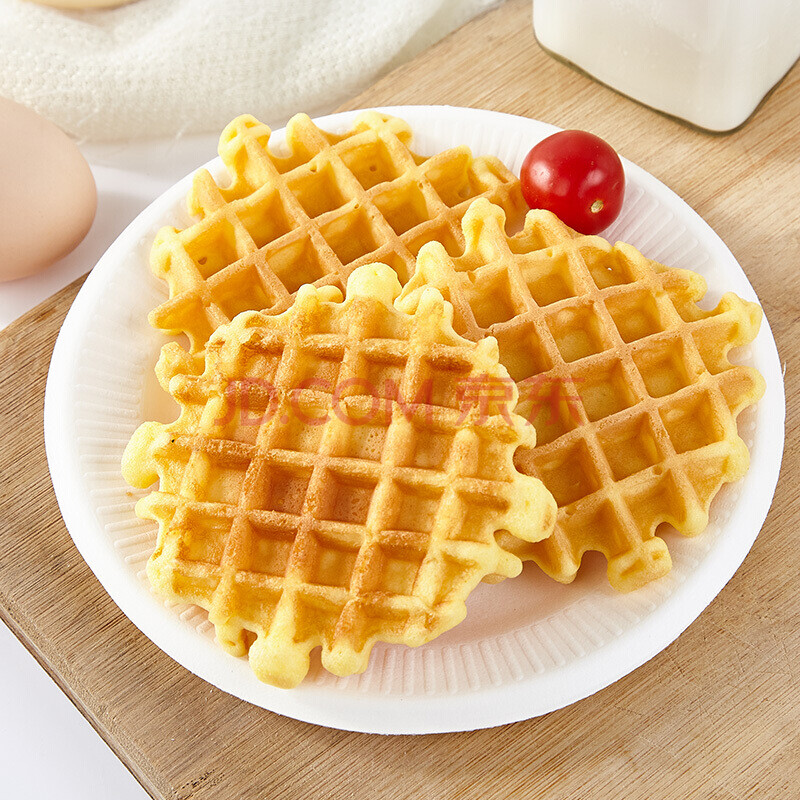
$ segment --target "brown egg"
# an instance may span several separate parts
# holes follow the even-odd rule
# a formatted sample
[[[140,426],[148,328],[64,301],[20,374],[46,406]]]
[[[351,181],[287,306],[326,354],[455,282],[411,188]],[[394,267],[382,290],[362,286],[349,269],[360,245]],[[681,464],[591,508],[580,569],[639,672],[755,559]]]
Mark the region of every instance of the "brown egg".
[[[76,247],[88,232],[94,218],[97,202],[96,186],[90,168],[77,147],[63,131],[30,109],[0,97],[0,282],[12,280],[38,272],[64,256]]]

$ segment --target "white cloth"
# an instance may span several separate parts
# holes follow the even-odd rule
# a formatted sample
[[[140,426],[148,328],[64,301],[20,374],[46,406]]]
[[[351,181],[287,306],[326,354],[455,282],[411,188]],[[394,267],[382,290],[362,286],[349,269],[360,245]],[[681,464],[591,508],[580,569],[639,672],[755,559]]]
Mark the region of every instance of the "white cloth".
[[[273,125],[300,111],[318,113],[329,110],[395,66],[413,56],[498,0],[142,0],[113,10],[64,11],[20,0],[0,0],[0,94],[33,108],[81,140],[95,140],[174,135],[220,129],[237,114],[248,112]]]

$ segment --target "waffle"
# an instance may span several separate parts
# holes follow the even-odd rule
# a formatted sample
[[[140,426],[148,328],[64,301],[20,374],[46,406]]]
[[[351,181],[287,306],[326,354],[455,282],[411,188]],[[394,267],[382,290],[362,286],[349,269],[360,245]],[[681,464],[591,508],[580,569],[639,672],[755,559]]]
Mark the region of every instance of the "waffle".
[[[237,655],[248,654],[257,677],[282,688],[297,685],[308,672],[310,651],[321,644],[323,667],[340,676],[364,670],[374,641],[422,645],[465,617],[465,599],[478,582],[488,576],[513,576],[521,572],[521,559],[497,545],[496,534],[535,542],[552,533],[556,504],[539,480],[518,473],[512,456],[520,444],[534,445],[535,431],[511,412],[517,396],[509,393],[509,403],[465,404],[465,387],[472,380],[510,382],[491,337],[476,345],[454,334],[451,307],[434,288],[421,294],[414,314],[404,314],[391,306],[401,287],[394,272],[385,264],[359,267],[349,278],[346,302],[337,288],[304,286],[289,310],[278,316],[246,311],[210,337],[202,376],[183,375],[177,345],[165,347],[164,363],[177,354],[169,389],[182,411],[172,424],[143,423],[124,452],[123,473],[130,484],[144,489],[158,479],[161,486],[137,502],[136,514],[159,522],[158,542],[146,569],[154,589],[164,597],[205,607],[224,648]]]
[[[599,551],[607,558],[609,583],[617,590],[629,591],[669,572],[672,562],[665,542],[654,534],[661,523],[669,523],[686,535],[696,535],[708,525],[710,503],[722,484],[742,478],[749,464],[749,452],[737,432],[736,416],[762,396],[765,383],[756,369],[732,365],[726,357],[730,348],[752,342],[760,326],[761,308],[728,292],[710,312],[696,306],[707,290],[704,279],[691,271],[669,268],[647,259],[626,243],[612,246],[600,237],[579,235],[546,210],[529,211],[523,232],[509,238],[503,231],[503,210],[478,199],[463,218],[467,251],[455,259],[436,243],[429,244],[419,253],[417,269],[397,303],[412,312],[426,285],[436,286],[454,306],[454,329],[474,342],[491,333],[499,343],[500,359],[519,388],[518,412],[537,428],[537,448],[522,448],[514,459],[521,472],[540,478],[559,504],[558,519],[553,537],[537,544],[507,543],[522,559],[533,559],[549,576],[566,583],[574,579],[585,551]]]
[[[505,209],[510,223],[520,227],[526,209],[516,177],[495,157],[473,158],[467,146],[454,148],[425,159],[410,150],[411,128],[400,119],[372,111],[358,115],[351,130],[340,136],[320,130],[305,113],[294,116],[286,126],[287,156],[276,155],[269,147],[271,129],[247,114],[232,121],[221,134],[219,152],[232,180],[226,188],[217,185],[207,170],[198,171],[187,201],[190,212],[201,219],[186,229],[164,228],[157,237],[151,252],[151,270],[169,283],[169,300],[151,312],[150,324],[171,334],[188,334],[192,353],[199,354],[212,332],[244,310],[284,311],[302,284],[334,285],[343,290],[349,274],[359,266],[378,261],[393,267],[403,284],[413,272],[416,255],[425,242],[437,240],[455,255],[463,250],[461,219],[472,199],[485,196]]]

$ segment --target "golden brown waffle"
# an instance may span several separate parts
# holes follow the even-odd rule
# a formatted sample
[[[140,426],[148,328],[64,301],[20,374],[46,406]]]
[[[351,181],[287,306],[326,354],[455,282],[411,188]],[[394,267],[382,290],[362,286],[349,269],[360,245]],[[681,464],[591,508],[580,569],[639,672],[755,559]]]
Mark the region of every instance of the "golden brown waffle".
[[[540,544],[509,544],[523,559],[533,559],[550,575],[563,583],[574,579],[585,551],[599,551],[607,557],[609,582],[618,590],[631,590],[670,571],[671,561],[665,542],[654,534],[663,521],[691,536],[707,527],[710,502],[723,484],[744,476],[750,456],[737,432],[736,418],[742,409],[756,402],[764,391],[763,379],[755,369],[731,365],[726,356],[731,347],[750,343],[760,328],[761,308],[728,292],[711,312],[695,305],[706,293],[705,279],[690,271],[669,268],[647,259],[626,243],[613,246],[598,236],[580,236],[547,211],[530,211],[523,231],[509,239],[503,231],[503,210],[481,199],[472,205],[462,221],[467,242],[465,255],[454,259],[437,243],[421,250],[416,271],[397,304],[412,312],[425,285],[437,286],[455,308],[454,329],[474,342],[491,333],[499,342],[500,359],[519,388],[518,412],[535,425],[538,447],[519,451],[515,462],[524,473],[540,477],[560,505],[555,534]]]
[[[156,238],[151,255],[152,271],[169,282],[170,299],[150,313],[151,324],[172,334],[187,333],[193,354],[201,352],[211,332],[243,310],[284,311],[302,284],[345,286],[348,275],[359,265],[380,261],[394,268],[403,284],[413,271],[417,252],[427,241],[438,240],[454,255],[463,249],[462,217],[472,199],[485,196],[505,209],[510,222],[520,227],[525,209],[517,179],[494,157],[473,158],[467,147],[456,147],[426,159],[410,151],[411,128],[400,119],[372,111],[359,114],[350,131],[338,136],[319,129],[305,113],[294,116],[285,129],[289,155],[280,156],[269,150],[270,128],[246,114],[233,120],[221,134],[219,152],[232,180],[227,187],[218,186],[206,170],[197,172],[187,206],[201,220],[182,231],[165,227]]]
[[[401,287],[394,272],[384,264],[362,267],[350,276],[346,302],[337,288],[303,286],[293,306],[280,316],[246,312],[211,336],[202,376],[182,375],[178,348],[165,348],[165,360],[178,353],[169,391],[182,408],[180,418],[172,424],[144,423],[127,446],[122,472],[132,485],[143,488],[160,479],[160,487],[137,503],[137,514],[159,522],[158,544],[147,568],[152,585],[163,596],[207,608],[220,642],[232,653],[248,655],[258,678],[286,688],[298,684],[309,670],[309,651],[321,644],[323,666],[339,676],[364,670],[375,641],[421,645],[464,619],[466,597],[483,577],[518,575],[522,561],[498,545],[496,534],[536,541],[550,534],[555,521],[556,504],[539,480],[519,474],[512,457],[520,444],[534,445],[534,430],[510,411],[517,400],[465,407],[463,386],[473,379],[509,382],[492,338],[475,345],[454,334],[451,308],[434,288],[422,293],[413,316],[391,306]]]

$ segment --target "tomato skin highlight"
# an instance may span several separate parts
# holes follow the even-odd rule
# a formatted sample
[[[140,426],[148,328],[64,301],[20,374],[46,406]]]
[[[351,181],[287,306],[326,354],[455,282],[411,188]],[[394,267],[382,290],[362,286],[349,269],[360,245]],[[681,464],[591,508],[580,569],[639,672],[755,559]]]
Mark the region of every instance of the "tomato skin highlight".
[[[612,147],[600,137],[585,131],[567,130],[550,135],[534,146],[524,159],[520,173],[520,179],[523,196],[530,207],[547,209],[553,212],[565,223],[580,233],[587,234],[599,233],[616,219],[622,207],[625,190],[625,176],[621,160]]]

